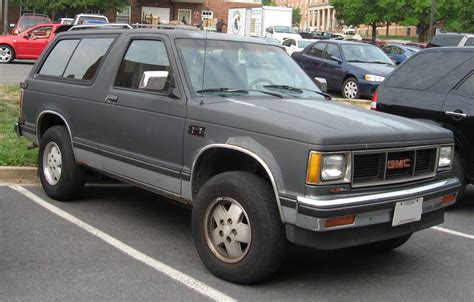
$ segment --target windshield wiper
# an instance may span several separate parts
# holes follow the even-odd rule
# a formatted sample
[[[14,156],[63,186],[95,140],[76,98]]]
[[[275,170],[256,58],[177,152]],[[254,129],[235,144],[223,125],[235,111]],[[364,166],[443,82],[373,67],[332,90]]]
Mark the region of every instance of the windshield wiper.
[[[265,85],[262,87],[269,89],[279,89],[297,93],[302,93],[305,91],[313,92],[322,96],[327,100],[331,100],[332,98],[329,94],[314,90],[303,88],[299,88],[286,85]]]
[[[248,94],[248,92],[257,92],[269,95],[280,98],[284,98],[283,97],[282,95],[278,93],[265,91],[261,90],[251,89],[241,89],[221,88],[209,88],[205,89],[196,91],[196,93],[215,93],[219,95],[219,94],[232,93],[244,93]]]
[[[370,62],[359,60],[348,60],[345,62],[349,62],[364,63],[370,63]]]
[[[371,61],[367,63],[383,64],[391,64],[389,62],[379,61]]]

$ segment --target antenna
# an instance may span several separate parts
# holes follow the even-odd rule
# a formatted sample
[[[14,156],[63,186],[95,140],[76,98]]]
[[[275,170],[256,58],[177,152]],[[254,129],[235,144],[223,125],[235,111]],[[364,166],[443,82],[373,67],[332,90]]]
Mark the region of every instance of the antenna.
[[[209,30],[205,29],[205,34],[204,49],[203,68],[202,80],[201,95],[200,105],[204,105],[203,99],[204,95],[204,91],[205,75],[206,60],[207,50],[207,39],[208,31]]]

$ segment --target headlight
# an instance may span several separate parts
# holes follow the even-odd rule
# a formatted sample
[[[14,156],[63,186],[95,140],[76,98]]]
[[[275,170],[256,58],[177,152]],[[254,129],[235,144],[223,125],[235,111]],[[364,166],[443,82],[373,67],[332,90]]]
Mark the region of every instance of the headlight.
[[[335,154],[333,155],[323,155],[322,159],[321,172],[321,179],[324,181],[341,179],[344,175],[345,156],[341,154]]]
[[[307,171],[307,176],[306,183],[314,185],[319,184],[327,182],[340,181],[348,181],[350,173],[350,166],[348,162],[350,158],[350,152],[344,153],[333,153],[327,154],[311,151],[309,157]]]
[[[364,76],[365,80],[375,82],[383,82],[385,79],[385,77],[381,76],[374,75],[368,74],[367,74]]]
[[[442,169],[445,168],[449,168],[451,165],[453,154],[453,147],[451,146],[441,146],[439,154],[438,167],[438,168]]]

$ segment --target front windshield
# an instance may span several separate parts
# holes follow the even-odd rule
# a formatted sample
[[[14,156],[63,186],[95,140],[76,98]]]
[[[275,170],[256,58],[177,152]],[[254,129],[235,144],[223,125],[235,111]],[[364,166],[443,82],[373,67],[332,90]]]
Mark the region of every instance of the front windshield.
[[[281,48],[266,44],[248,43],[228,41],[210,40],[194,39],[178,39],[176,43],[185,69],[195,95],[212,94],[212,89],[223,89],[238,90],[248,95],[269,97],[265,94],[276,93],[293,97],[313,97],[321,100],[320,91],[313,81],[304,73],[291,57],[286,54]],[[296,89],[289,91],[283,87],[275,87],[270,85],[288,86]],[[204,50],[207,46],[206,56],[204,64]]]
[[[275,32],[280,33],[296,33],[295,29],[291,27],[287,26],[275,26],[274,29]]]
[[[379,63],[384,63],[388,64],[393,65],[393,63],[387,55],[381,50],[375,46],[366,44],[347,44],[342,46],[342,50],[345,60],[349,62],[359,62],[374,63],[372,62]]]

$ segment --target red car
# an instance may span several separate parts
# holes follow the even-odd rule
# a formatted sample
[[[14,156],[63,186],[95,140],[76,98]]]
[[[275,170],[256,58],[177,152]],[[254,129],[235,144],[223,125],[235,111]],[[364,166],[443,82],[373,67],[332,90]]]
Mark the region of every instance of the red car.
[[[0,63],[9,63],[16,59],[31,59],[36,60],[41,54],[43,50],[54,37],[58,28],[62,24],[38,24],[17,35],[0,35]]]

